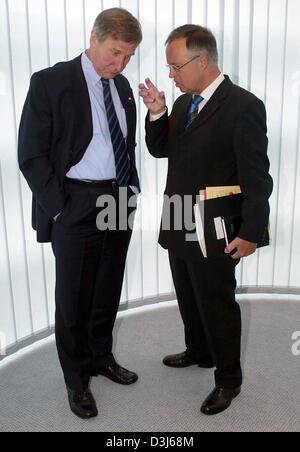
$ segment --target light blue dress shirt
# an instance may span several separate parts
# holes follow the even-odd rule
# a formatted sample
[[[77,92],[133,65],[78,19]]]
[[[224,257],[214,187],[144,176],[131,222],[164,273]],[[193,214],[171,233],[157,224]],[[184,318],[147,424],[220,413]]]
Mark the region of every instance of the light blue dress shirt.
[[[114,154],[106,113],[101,78],[96,71],[92,63],[84,52],[81,59],[83,72],[86,80],[91,104],[93,127],[93,137],[81,161],[67,172],[67,177],[75,179],[84,179],[101,181],[102,180],[116,179],[116,174]],[[123,135],[126,141],[128,133],[125,110],[122,104],[113,79],[110,79],[110,87],[115,108]]]

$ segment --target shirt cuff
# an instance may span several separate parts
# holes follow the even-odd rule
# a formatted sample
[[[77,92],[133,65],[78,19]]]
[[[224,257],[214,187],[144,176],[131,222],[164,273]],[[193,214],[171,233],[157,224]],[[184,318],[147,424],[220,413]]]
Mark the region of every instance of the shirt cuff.
[[[150,111],[150,117],[149,115],[150,122],[153,122],[159,119],[163,116],[164,116],[167,110],[167,106],[164,112],[157,114],[152,114]]]
[[[134,194],[138,195],[139,193],[139,191],[138,187],[134,186],[130,186],[130,187]]]

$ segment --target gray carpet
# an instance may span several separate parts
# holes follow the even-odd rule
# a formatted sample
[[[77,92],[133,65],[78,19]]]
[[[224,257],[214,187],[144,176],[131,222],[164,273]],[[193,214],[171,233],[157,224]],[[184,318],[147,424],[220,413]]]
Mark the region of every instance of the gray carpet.
[[[243,362],[245,374],[245,381],[242,393],[227,411],[215,417],[201,415],[199,409],[202,402],[214,386],[212,370],[201,370],[195,366],[185,369],[173,369],[164,367],[161,362],[164,355],[183,350],[183,331],[177,307],[166,304],[159,309],[119,317],[116,329],[116,355],[121,364],[138,372],[140,379],[135,385],[127,387],[120,386],[102,377],[94,379],[91,386],[99,407],[100,416],[93,421],[80,421],[69,411],[61,373],[56,354],[54,342],[44,346],[0,368],[0,432],[7,432],[226,432],[300,432],[300,357],[293,356],[291,349],[293,331],[300,331],[300,304],[292,301],[256,301],[241,301],[244,325],[243,346]]]

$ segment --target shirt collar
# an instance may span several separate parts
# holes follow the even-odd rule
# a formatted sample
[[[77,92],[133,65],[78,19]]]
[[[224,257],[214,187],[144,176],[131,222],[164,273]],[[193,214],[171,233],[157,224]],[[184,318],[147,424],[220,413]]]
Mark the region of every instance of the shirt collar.
[[[82,66],[84,73],[87,77],[90,82],[94,85],[98,84],[101,79],[101,77],[96,71],[91,60],[88,57],[86,53],[87,52],[83,52],[81,62],[82,60]]]
[[[225,79],[225,77],[223,73],[221,73],[202,93],[201,91],[201,96],[202,96],[204,100],[208,100],[212,97],[214,93],[221,84]]]

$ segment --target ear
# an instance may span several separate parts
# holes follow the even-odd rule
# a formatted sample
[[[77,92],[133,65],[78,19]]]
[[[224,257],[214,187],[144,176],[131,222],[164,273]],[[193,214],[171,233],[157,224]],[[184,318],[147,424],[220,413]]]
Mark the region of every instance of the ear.
[[[199,64],[203,70],[205,70],[209,64],[209,59],[207,54],[205,53],[203,53],[199,58]]]
[[[97,41],[97,38],[95,30],[93,29],[91,33],[90,39],[90,43],[91,47],[94,47]]]

